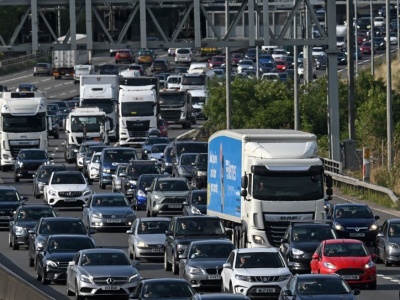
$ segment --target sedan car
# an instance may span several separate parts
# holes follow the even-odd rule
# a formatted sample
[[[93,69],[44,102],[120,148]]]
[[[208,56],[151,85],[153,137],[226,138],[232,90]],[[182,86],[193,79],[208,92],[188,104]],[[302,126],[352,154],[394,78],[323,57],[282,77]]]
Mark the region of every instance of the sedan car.
[[[99,74],[102,75],[118,75],[119,72],[116,66],[115,65],[111,65],[105,64],[107,65],[101,65],[99,68]]]
[[[222,279],[222,291],[245,295],[253,299],[265,299],[279,296],[281,289],[285,287],[291,275],[290,271],[285,262],[278,249],[274,248],[247,248],[243,249],[235,249],[229,256],[227,262],[223,265],[223,269],[221,273]],[[262,278],[261,282],[258,280]]]
[[[63,164],[59,165],[53,164],[42,164],[36,171],[34,175],[33,176],[33,194],[36,199],[39,199],[43,194],[43,190],[45,185],[48,184],[49,179],[52,172],[57,171],[67,171],[67,167]]]
[[[376,252],[378,259],[384,262],[385,266],[390,266],[393,264],[400,264],[400,219],[388,219],[383,223],[377,236],[376,247]]]
[[[188,196],[186,202],[185,200],[184,205],[182,213],[184,215],[190,215],[207,214],[207,190],[203,189],[204,190],[191,190],[191,191]]]
[[[14,217],[14,213],[16,209],[26,201],[29,199],[25,196],[22,197],[14,187],[10,186],[6,186],[2,185],[0,188],[0,228],[9,228],[10,221],[12,221]]]
[[[41,204],[35,204],[31,205],[22,205],[18,207],[15,213],[12,221],[10,221],[9,232],[9,239],[8,243],[10,247],[14,250],[18,250],[20,246],[24,246],[29,247],[28,238],[29,236],[28,231],[33,229],[42,217],[56,217],[56,213],[50,206]]]
[[[371,54],[372,52],[372,43],[368,41],[364,41],[366,42],[362,42],[360,46],[360,50],[362,54]]]
[[[208,159],[208,154],[206,153],[198,153],[196,157],[195,161],[193,164],[191,179],[191,183],[192,187],[198,188],[202,188],[206,187],[207,183],[207,179]]]
[[[165,59],[154,59],[150,67],[151,72],[164,72],[169,71],[170,67],[169,62]]]
[[[68,296],[75,295],[75,299],[83,299],[87,297],[100,296],[128,296],[134,290],[141,278],[134,264],[129,259],[123,250],[119,249],[113,249],[99,248],[97,249],[86,249],[78,251],[68,265],[66,272],[67,274],[66,288]]]
[[[31,179],[40,165],[45,164],[49,164],[53,159],[48,156],[46,150],[36,149],[21,149],[16,159],[14,166],[14,182],[19,182],[23,178],[27,178]]]
[[[356,300],[355,296],[360,294],[360,290],[356,289],[353,291],[342,277],[336,274],[304,274],[293,276],[289,281],[286,287],[282,289],[278,300],[290,300],[295,299],[299,300],[308,299],[318,300],[331,299]]]
[[[338,52],[337,55],[337,64],[340,65],[347,65],[347,57],[345,53],[343,52]]]
[[[87,204],[83,205],[82,218],[87,228],[101,229],[110,228],[129,228],[133,223],[136,218],[136,215],[124,194],[120,193],[95,193]]]
[[[232,251],[235,248],[233,244],[230,240],[216,240],[211,239],[207,240],[192,241],[188,246],[183,254],[179,256],[179,277],[188,281],[194,289],[201,289],[221,286],[221,279],[222,265],[226,262],[228,257]]]
[[[85,235],[56,234],[48,236],[44,242],[43,246],[37,246],[37,254],[35,267],[36,277],[37,280],[41,280],[43,284],[47,284],[51,281],[66,281],[66,268],[69,261],[71,261],[77,252],[84,249],[90,249],[95,248],[94,240],[90,237]]]
[[[130,296],[128,300],[154,299],[175,299],[190,300],[196,294],[187,281],[182,279],[172,278],[158,278],[154,279],[146,279],[141,281]]]
[[[81,171],[83,170],[86,157],[86,153],[87,153],[89,148],[93,146],[105,146],[105,144],[101,142],[95,141],[85,141],[87,142],[83,142],[77,151],[76,158],[76,166],[79,171]]]
[[[169,143],[169,139],[165,137],[156,137],[150,136],[152,137],[148,137],[142,145],[141,154],[142,152],[142,159],[149,159],[149,154],[153,145],[156,144],[167,144]]]
[[[158,258],[163,258],[165,249],[164,247],[165,239],[165,234],[171,219],[167,217],[159,217],[155,218],[149,217],[151,218],[139,218],[135,220],[130,230],[127,231],[128,236],[128,253],[130,258],[134,260],[139,260],[143,258],[148,260]]]
[[[367,248],[362,241],[350,239],[323,240],[313,255],[311,263],[311,273],[316,274],[338,274],[350,284],[358,285],[363,284],[367,284],[370,289],[376,289],[377,282],[376,267],[374,261],[377,257],[376,254],[370,254]]]
[[[237,66],[239,61],[243,59],[244,57],[243,53],[231,53],[231,65],[233,66]]]

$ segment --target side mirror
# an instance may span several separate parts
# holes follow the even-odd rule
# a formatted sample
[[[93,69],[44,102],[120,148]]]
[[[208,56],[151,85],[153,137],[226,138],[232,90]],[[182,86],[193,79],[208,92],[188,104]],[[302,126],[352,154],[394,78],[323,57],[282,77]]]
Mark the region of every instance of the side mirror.
[[[376,220],[380,219],[380,216],[376,215],[375,217],[375,221]]]
[[[36,250],[39,251],[43,251],[43,246],[38,246]]]
[[[68,266],[74,266],[75,265],[75,261],[69,261],[68,264]]]
[[[186,259],[187,258],[186,255],[182,254],[180,256],[179,254],[179,259]]]
[[[372,254],[370,255],[372,260],[375,262],[378,258],[378,255],[374,253],[375,254]]]
[[[173,232],[169,230],[168,230],[165,232],[166,236],[170,236],[173,235]]]
[[[312,255],[312,259],[316,260],[319,259],[319,255],[316,253],[315,253]]]
[[[293,296],[291,290],[284,290],[283,293],[284,296]]]
[[[185,201],[184,203],[183,201],[183,206],[188,206],[189,204],[189,203]]]
[[[78,153],[80,151],[78,149],[74,149],[73,152]]]
[[[20,198],[22,199],[20,200],[24,201],[28,201],[30,199],[26,196],[24,196]]]
[[[126,233],[129,234],[133,234],[133,231],[131,230],[127,230]]]
[[[380,232],[380,233],[377,234],[377,237],[384,237],[384,234]]]
[[[358,295],[362,292],[358,289],[354,289],[353,292],[354,295]]]
[[[223,266],[223,268],[230,268],[228,269],[232,268],[231,264],[229,263],[224,263]]]

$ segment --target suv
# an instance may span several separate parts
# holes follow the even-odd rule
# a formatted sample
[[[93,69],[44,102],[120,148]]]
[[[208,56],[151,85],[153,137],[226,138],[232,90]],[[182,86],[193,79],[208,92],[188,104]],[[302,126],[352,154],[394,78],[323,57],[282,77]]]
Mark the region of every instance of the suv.
[[[172,143],[172,148],[170,154],[171,156],[172,168],[171,172],[172,174],[176,172],[175,169],[182,153],[208,153],[208,143],[206,142],[188,141],[177,140]]]
[[[45,185],[48,184],[50,176],[54,171],[67,171],[67,167],[63,164],[62,165],[46,164],[42,164],[36,171],[34,175],[33,176],[33,194],[36,199],[39,199],[43,194],[43,190]]]
[[[186,178],[180,178],[162,177],[160,178],[155,178],[149,188],[147,188],[147,204],[146,211],[148,217],[152,216],[153,217],[159,214],[165,214],[169,215],[174,214],[182,214],[183,205],[190,191],[189,183]]]
[[[226,232],[221,219],[219,217],[199,215],[200,216],[179,216],[171,218],[168,230],[166,232],[166,236],[164,260],[164,270],[169,271],[172,269],[173,274],[178,274],[179,270],[179,256],[183,254],[190,242],[195,240],[218,239],[228,239],[228,234],[231,232]]]
[[[337,235],[331,224],[319,223],[291,223],[288,228],[282,240],[279,249],[282,255],[286,261],[290,270],[294,273],[303,272],[310,273],[310,264],[313,254],[319,245],[321,241],[328,239],[336,239]]]
[[[52,75],[52,69],[51,64],[47,63],[36,63],[38,64],[34,67],[33,76],[41,75],[45,75],[50,76]]]
[[[201,154],[197,154],[192,170],[192,182],[191,180],[192,187],[198,188],[200,189],[206,187],[207,183],[208,158],[208,153],[199,153]]]
[[[134,55],[131,50],[126,49],[124,50],[120,50],[116,53],[115,58],[115,63],[117,64],[122,62],[133,63],[135,62],[135,58]]]
[[[162,72],[169,71],[170,68],[169,63],[166,59],[155,59],[152,64],[150,68],[151,72]]]
[[[9,186],[0,186],[0,228],[8,228],[10,222],[13,218],[15,209],[28,200],[28,197],[21,197],[17,190],[13,187]]]
[[[189,48],[177,48],[175,51],[175,62],[178,63],[191,63],[193,59],[193,54],[191,49]]]
[[[16,159],[14,166],[14,182],[18,182],[22,178],[27,178],[31,179],[40,165],[44,164],[48,164],[54,159],[48,157],[46,150],[36,149],[21,149]]]

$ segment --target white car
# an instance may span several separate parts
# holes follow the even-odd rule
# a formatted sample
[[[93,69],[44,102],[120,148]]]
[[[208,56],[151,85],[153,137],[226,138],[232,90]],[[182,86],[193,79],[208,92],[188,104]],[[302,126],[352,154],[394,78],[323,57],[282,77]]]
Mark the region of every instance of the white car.
[[[92,157],[87,167],[88,176],[88,180],[90,184],[93,180],[100,178],[99,177],[99,168],[101,152],[94,152],[92,155]]]
[[[48,204],[52,206],[56,205],[60,202],[65,205],[72,206],[81,206],[87,202],[91,198],[92,192],[87,183],[83,175],[80,171],[56,171],[51,174],[48,184],[44,186],[44,201]]]
[[[390,44],[393,45],[397,45],[398,42],[397,37],[397,32],[393,32],[393,31],[389,33],[390,39]],[[384,39],[386,42],[386,37]]]
[[[304,76],[304,66],[302,63],[298,65],[298,74],[300,78],[303,78]],[[313,63],[312,69],[313,67],[312,74],[313,74],[313,78],[316,78],[317,76],[317,72],[316,67]]]
[[[177,48],[175,52],[175,63],[191,63],[193,59],[193,54],[191,48]]]
[[[229,292],[235,294],[241,294],[254,297],[258,299],[268,299],[272,297],[278,297],[281,289],[286,285],[291,275],[291,273],[282,256],[277,248],[245,248],[243,249],[236,249],[232,251],[223,267],[221,274],[222,280],[222,292]]]
[[[378,16],[374,18],[374,27],[380,27],[385,26],[386,22],[384,17],[380,17]]]
[[[167,83],[167,89],[179,89],[181,84],[182,76],[180,75],[171,75],[167,77],[166,85]]]
[[[252,60],[245,59],[238,61],[237,73],[244,73],[244,71],[250,68],[254,68],[254,64]]]
[[[169,48],[168,51],[168,56],[175,56],[175,54],[176,48]]]
[[[272,56],[274,60],[286,60],[286,58],[288,55],[287,51],[284,49],[274,49],[272,53]]]
[[[319,47],[313,47],[312,50],[312,57],[315,58],[321,55],[324,55],[325,53],[324,48],[322,47],[317,46]]]

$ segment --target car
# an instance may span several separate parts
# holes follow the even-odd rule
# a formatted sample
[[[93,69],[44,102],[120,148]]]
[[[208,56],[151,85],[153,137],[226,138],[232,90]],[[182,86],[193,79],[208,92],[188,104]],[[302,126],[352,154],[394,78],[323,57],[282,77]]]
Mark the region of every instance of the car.
[[[99,68],[99,74],[102,75],[117,75],[120,73],[115,65],[108,64],[104,64],[106,65],[100,65]]]
[[[182,76],[177,74],[173,75],[171,75],[167,77],[166,83],[167,85],[167,89],[179,89],[181,84]]]
[[[156,161],[159,166],[161,165],[161,156],[163,155],[165,148],[170,144],[164,143],[166,144],[154,144],[148,154],[148,158],[151,160],[152,160]]]
[[[373,21],[374,27],[381,27],[385,25],[386,23],[386,19],[384,17],[380,16],[376,16],[374,19],[374,23]]]
[[[243,59],[244,59],[244,57],[243,53],[231,53],[231,65],[233,66],[237,66],[239,61]]]
[[[162,72],[169,71],[170,68],[169,63],[166,59],[154,59],[150,67],[151,72]]]
[[[169,139],[165,137],[149,137],[143,142],[141,150],[142,156],[141,158],[145,160],[148,159],[149,159],[149,154],[153,145],[156,144],[167,144],[169,143]]]
[[[118,164],[115,174],[112,175],[112,192],[120,192],[122,188],[122,177],[118,175],[126,174],[125,173],[125,171],[127,163],[120,163],[122,164]]]
[[[400,219],[387,219],[382,225],[378,233],[377,238],[375,252],[378,256],[378,260],[382,261],[386,266],[390,266],[393,264],[400,264]]]
[[[133,63],[134,64],[130,64],[127,69],[128,70],[132,71],[135,70],[139,71],[141,76],[144,76],[144,68],[143,66],[139,64]]]
[[[223,293],[212,293],[206,294],[198,293],[194,295],[190,300],[251,300],[247,296],[239,294]]]
[[[90,230],[91,228],[98,230],[110,228],[114,229],[127,228],[131,227],[136,218],[136,214],[127,198],[121,193],[95,193],[87,203],[83,205],[82,219],[86,227]]]
[[[272,73],[277,71],[276,67],[275,62],[261,62],[263,63],[259,63],[259,70],[261,74],[266,73]]]
[[[321,55],[325,55],[325,52],[324,47],[318,46],[316,46],[312,48],[312,56],[314,59]]]
[[[53,139],[59,139],[59,130],[60,130],[59,126],[59,122],[58,117],[56,114],[52,115],[48,113],[47,119],[48,127],[48,134],[49,138],[51,136],[55,138]]]
[[[90,184],[95,180],[99,178],[99,164],[100,160],[101,152],[94,152],[90,161],[87,165],[87,179],[89,184]]]
[[[77,252],[73,258],[68,264],[66,271],[67,276],[66,285],[67,295],[71,296],[74,295],[76,299],[83,299],[87,297],[111,297],[118,296],[125,297],[132,293],[142,278],[136,267],[137,262],[132,263],[122,249],[104,248],[96,249],[83,249]],[[87,280],[82,280],[82,278],[87,278]]]
[[[208,60],[209,68],[211,69],[220,67],[221,65],[225,63],[225,56],[221,55],[214,55],[216,56],[212,56],[210,60]]]
[[[38,89],[34,84],[30,83],[22,83],[20,84],[19,84],[16,90],[16,92],[33,92],[38,91]]]
[[[353,203],[348,203],[344,204],[336,204],[331,207],[327,215],[327,219],[331,219],[333,228],[335,228],[339,238],[349,238],[358,239],[367,243],[375,243],[378,232],[378,226],[376,222],[380,217],[377,215],[375,216],[369,207],[365,204]]]
[[[337,64],[340,65],[347,65],[347,55],[343,52],[338,52],[337,55]]]
[[[186,152],[181,154],[177,164],[174,169],[172,175],[174,177],[182,177],[187,178],[190,182],[192,178],[192,170],[196,159],[197,153],[186,153]]]
[[[310,265],[312,274],[338,274],[351,285],[368,285],[370,289],[376,289],[377,283],[377,279],[376,266],[374,262],[377,258],[377,254],[370,254],[369,250],[362,241],[353,239],[335,239],[322,241],[313,255]]]
[[[175,63],[191,63],[193,59],[193,54],[191,48],[176,48],[175,55]]]
[[[286,61],[284,60],[275,59],[275,65],[277,72],[285,72],[285,71],[287,67]]]
[[[246,248],[242,249],[234,249],[223,266],[221,274],[222,280],[222,292],[229,292],[235,294],[242,294],[247,296],[252,299],[260,299],[277,298],[282,290],[286,285],[291,275],[290,271],[287,266],[278,249],[274,248]],[[259,278],[263,278],[261,282],[260,283]]]
[[[161,172],[164,173],[172,174],[172,163],[173,165],[172,159],[171,152],[173,148],[171,144],[164,149],[164,152],[162,156],[161,157]]]
[[[136,261],[144,258],[148,260],[164,258],[164,253],[165,233],[171,220],[168,217],[144,218],[137,218],[130,229],[131,230],[127,230],[128,238],[128,252],[129,258]]]
[[[326,70],[327,66],[327,55],[323,54],[318,56],[317,56],[315,60],[316,69],[319,70]]]
[[[262,63],[273,63],[274,61],[274,60],[271,54],[261,54],[259,57],[259,64]]]
[[[115,54],[115,58],[114,59],[116,64],[123,62],[129,63],[134,63],[135,61],[135,57],[132,51],[128,49],[121,49]]]
[[[238,62],[237,68],[237,72],[240,73],[244,73],[244,71],[250,68],[254,68],[254,64],[252,60],[247,59],[243,59]]]
[[[154,299],[185,299],[190,299],[196,294],[188,282],[182,279],[172,278],[157,278],[153,279],[145,279],[141,281],[130,296],[128,300]]]
[[[151,65],[156,56],[153,50],[145,49],[143,49],[139,51],[137,60],[138,64]]]
[[[212,75],[219,79],[222,79],[226,77],[226,72],[224,68],[223,67],[219,67],[217,68],[213,68],[214,75]]]
[[[255,48],[249,48],[245,54],[244,57],[244,59],[253,60],[251,61],[256,62],[257,56],[257,49]]]
[[[374,37],[373,39],[373,43],[376,50],[386,50],[386,43],[383,37]]]
[[[95,232],[94,230],[88,231],[84,225],[83,221],[79,218],[71,217],[42,217],[33,229],[28,231],[29,236],[28,241],[28,264],[31,268],[35,265],[35,261],[37,256],[38,247],[43,247],[46,239],[49,235],[54,234],[68,234],[87,235],[89,236]]]
[[[164,271],[171,271],[176,275],[179,273],[179,265],[180,255],[182,255],[191,241],[200,240],[216,239],[227,240],[232,233],[231,230],[226,230],[221,219],[215,216],[198,215],[196,216],[176,216],[171,218],[169,226],[166,232],[164,264]]]
[[[231,240],[206,239],[208,240],[202,240],[192,241],[188,246],[182,255],[179,256],[179,277],[188,281],[194,289],[199,290],[210,288],[221,287],[221,279],[222,265],[226,262],[228,257],[232,251],[235,248]]]
[[[43,197],[43,190],[45,185],[48,184],[49,179],[52,172],[57,171],[67,171],[67,167],[63,164],[43,164],[38,167],[36,171],[33,175],[33,194],[36,199],[39,199],[42,195]]]
[[[198,188],[200,189],[206,187],[207,181],[208,158],[208,153],[198,153],[193,164],[191,179],[191,184],[193,188]]]
[[[298,75],[301,79],[302,78],[304,77],[304,65],[302,64],[298,64]],[[315,78],[317,77],[317,72],[316,67],[313,63],[312,66],[312,77]]]
[[[154,178],[159,177],[169,177],[168,174],[143,174],[138,177],[138,178],[136,182],[136,187],[133,192],[133,198],[132,203],[136,210],[138,211],[144,208],[145,209],[147,205],[147,188],[150,187],[151,183],[152,183]]]
[[[154,179],[151,185],[147,190],[146,217],[154,217],[160,214],[170,215],[177,214],[181,214],[183,206],[183,203],[189,193],[190,189],[189,183],[186,178],[177,178],[162,177],[158,178],[154,178]]]
[[[82,172],[84,175],[84,176],[88,177],[88,173],[87,168],[88,165],[91,160],[93,153],[97,152],[101,152],[103,148],[109,147],[109,145],[103,144],[100,144],[96,145],[90,145],[86,151],[82,161],[83,161]]]
[[[44,201],[48,204],[52,206],[58,205],[60,204],[66,206],[80,206],[86,203],[90,198],[92,194],[92,190],[88,186],[88,184],[85,179],[82,173],[78,171],[54,171],[50,176],[48,184],[44,186],[43,192],[44,196]]]
[[[368,41],[366,41],[361,43],[360,48],[361,53],[366,54],[371,54],[372,52],[372,43]]]
[[[276,72],[271,72],[267,73],[263,73],[261,77],[262,80],[271,81],[280,81],[280,73]]]
[[[274,60],[280,60],[278,59],[285,60],[288,55],[287,51],[284,49],[277,48],[272,51],[272,56]]]
[[[86,154],[88,150],[91,146],[105,146],[105,144],[101,142],[95,141],[84,141],[86,142],[82,142],[81,146],[75,151],[77,152],[76,157],[76,166],[77,170],[82,171],[84,168],[84,162],[86,158]],[[90,157],[91,158],[92,156],[92,152]]]
[[[21,149],[16,159],[14,166],[14,182],[19,182],[21,178],[26,178],[31,179],[40,165],[44,164],[48,164],[53,160],[52,156],[51,158],[47,155],[47,151],[39,149]]]
[[[184,203],[182,214],[185,216],[186,215],[190,215],[207,214],[207,190],[203,189],[204,190],[191,190],[191,191],[188,196],[187,199]]]
[[[33,204],[27,205],[21,204],[16,210],[13,218],[10,222],[9,227],[9,236],[8,243],[10,247],[14,250],[18,250],[20,246],[28,247],[29,243],[28,242],[28,231],[34,228],[42,216],[43,217],[57,217],[56,213],[50,206],[41,204]]]
[[[278,300],[287,300],[296,299],[300,300],[307,299],[313,299],[317,300],[328,299],[341,299],[356,300],[355,296],[360,294],[360,290],[356,289],[352,290],[348,284],[343,279],[339,274],[301,274],[299,275],[295,275],[291,277],[285,288],[282,289]]]
[[[47,63],[37,63],[35,67],[34,68],[33,72],[33,76],[44,75],[51,76],[52,74],[52,68],[51,64]]]
[[[91,249],[95,248],[95,243],[91,237],[83,235],[54,234],[56,235],[49,235],[44,242],[42,247],[40,244],[37,248],[36,262],[35,266],[36,280],[40,280],[44,284],[48,284],[52,281],[57,282],[64,282],[66,279],[66,268],[68,264],[73,258],[77,252],[83,249]]]
[[[157,161],[131,160],[127,165],[125,169],[122,174],[120,172],[119,176],[121,177],[121,192],[124,193],[127,198],[131,201],[134,197],[134,193],[136,189],[137,185],[137,180],[140,175],[145,174],[160,174],[160,168],[158,165]]]
[[[312,255],[321,242],[322,241],[328,239],[336,239],[337,235],[335,231],[331,226],[331,224],[326,223],[292,222],[286,231],[280,245],[279,249],[287,264],[292,273],[310,273],[310,263]]]
[[[395,32],[391,31],[390,33],[389,31],[389,40],[391,45],[397,45],[398,42],[397,37],[397,32]],[[385,43],[386,41],[386,37],[384,37]]]
[[[162,137],[168,137],[168,126],[167,122],[163,119],[158,119],[157,122],[157,127],[160,132]]]
[[[13,219],[15,210],[26,201],[28,201],[28,196],[21,196],[15,187],[2,185],[0,187],[0,216],[1,214],[0,223],[0,228],[9,228],[9,224]]]
[[[168,56],[175,56],[175,54],[176,48],[170,48],[167,50]]]
[[[187,73],[189,68],[186,66],[176,66],[174,70],[173,71],[174,74],[183,74]]]
[[[174,173],[174,171],[182,153],[207,153],[208,151],[208,143],[206,142],[197,141],[179,140],[174,140],[171,145],[172,145],[171,153],[173,167],[171,173]]]

